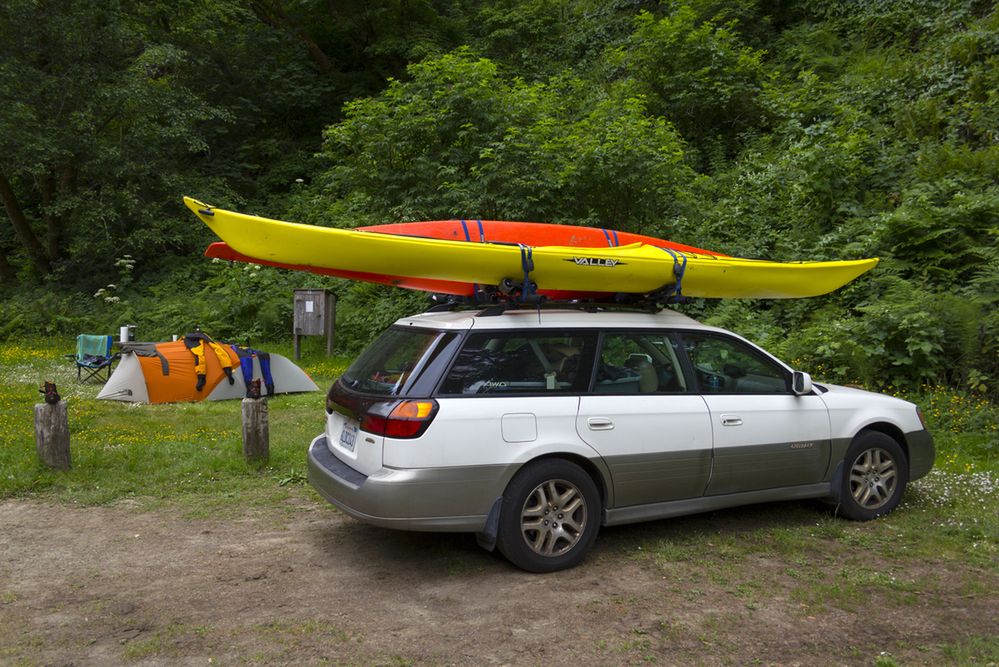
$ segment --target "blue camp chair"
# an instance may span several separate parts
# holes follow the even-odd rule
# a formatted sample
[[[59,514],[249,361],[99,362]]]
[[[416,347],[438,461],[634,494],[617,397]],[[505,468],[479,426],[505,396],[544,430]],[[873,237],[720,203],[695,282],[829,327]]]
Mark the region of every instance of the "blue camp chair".
[[[77,368],[78,382],[84,382],[92,378],[105,382],[110,379],[113,363],[120,358],[120,354],[112,354],[112,335],[92,335],[82,334],[77,337],[77,351],[73,357]],[[106,378],[102,376],[106,370]]]

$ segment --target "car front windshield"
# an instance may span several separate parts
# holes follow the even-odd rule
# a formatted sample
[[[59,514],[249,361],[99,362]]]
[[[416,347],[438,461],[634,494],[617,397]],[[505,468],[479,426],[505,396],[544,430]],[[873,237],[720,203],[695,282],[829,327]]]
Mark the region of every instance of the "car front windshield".
[[[435,343],[443,335],[441,331],[422,329],[394,327],[388,330],[364,351],[342,376],[342,383],[350,389],[361,393],[391,396],[400,395],[423,366],[425,361],[436,347]]]

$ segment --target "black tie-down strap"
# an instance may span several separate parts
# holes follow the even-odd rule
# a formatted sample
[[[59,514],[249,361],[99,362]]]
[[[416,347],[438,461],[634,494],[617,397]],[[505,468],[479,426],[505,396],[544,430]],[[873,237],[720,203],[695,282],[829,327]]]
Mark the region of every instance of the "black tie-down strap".
[[[682,282],[687,265],[687,256],[682,253],[678,253],[669,248],[661,247],[660,249],[669,254],[673,259],[673,270],[675,278],[675,282],[671,285],[662,289],[659,294],[663,298],[668,302],[680,302],[684,300],[682,292]]]
[[[169,376],[169,364],[166,358],[157,348],[157,343],[126,342],[121,344],[120,350],[122,354],[130,352],[138,356],[151,357],[157,357],[161,364],[162,375]]]
[[[689,257],[682,253],[676,252],[669,248],[662,247],[661,249],[672,257],[673,263],[674,283],[656,293],[656,298],[662,299],[664,303],[676,303],[683,302],[685,298],[682,292],[682,284]],[[518,244],[520,250],[523,273],[523,281],[516,300],[524,304],[540,304],[546,299],[537,293],[537,284],[531,279],[530,274],[534,270],[533,249],[529,246],[522,244]],[[507,279],[500,287],[501,291],[510,295],[516,289],[511,280]]]
[[[536,284],[530,279],[530,272],[534,270],[533,253],[533,248],[523,244],[518,244],[520,249],[523,273],[524,274],[520,297],[520,300],[525,303],[531,300],[536,296],[537,288]]]

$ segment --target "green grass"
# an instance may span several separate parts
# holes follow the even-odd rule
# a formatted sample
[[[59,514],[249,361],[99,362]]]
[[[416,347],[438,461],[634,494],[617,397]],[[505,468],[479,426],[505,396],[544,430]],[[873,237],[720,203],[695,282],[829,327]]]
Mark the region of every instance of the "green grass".
[[[322,430],[324,391],[346,364],[346,359],[328,357],[306,345],[300,365],[320,387],[320,392],[292,395],[277,395],[268,401],[270,425],[270,460],[261,464],[249,464],[242,457],[241,404],[239,400],[157,405],[147,405],[96,400],[99,383],[77,383],[73,363],[61,356],[73,346],[69,339],[30,344],[0,343],[0,448],[0,497],[31,495],[90,505],[133,498],[154,504],[164,502],[183,505],[188,513],[210,515],[260,505],[275,505],[292,497],[305,484],[305,447]],[[72,467],[67,473],[50,470],[38,463],[34,443],[33,406],[42,400],[37,388],[45,380],[54,380],[68,404]],[[290,345],[260,346],[292,358]]]
[[[242,458],[240,401],[224,401],[149,406],[96,400],[99,383],[77,384],[72,363],[63,357],[74,344],[70,339],[0,345],[0,497],[29,496],[89,505],[133,499],[146,505],[170,505],[191,516],[215,516],[242,512],[255,507],[276,507],[305,497],[315,499],[305,484],[306,446],[323,427],[323,392],[277,396],[269,400],[271,456],[265,464],[249,464]],[[740,525],[712,532],[710,519],[675,519],[663,537],[622,542],[636,559],[652,559],[668,577],[675,563],[697,563],[705,579],[730,588],[738,598],[752,602],[766,580],[743,581],[732,575],[748,554],[768,554],[793,564],[783,576],[802,578],[802,586],[823,590],[825,603],[835,605],[862,586],[871,586],[903,604],[907,593],[888,580],[807,582],[808,566],[828,558],[826,544],[840,545],[847,554],[870,554],[906,561],[959,559],[971,566],[994,569],[999,561],[999,434],[999,408],[980,399],[927,386],[922,394],[907,397],[922,404],[938,447],[936,468],[929,476],[912,484],[899,510],[871,527],[839,520],[804,503],[781,505],[781,521],[764,520],[774,511],[770,506],[740,509]],[[36,460],[32,407],[42,399],[37,389],[43,380],[54,380],[68,403],[73,467],[67,472],[50,471]],[[300,364],[324,391],[349,360],[324,356],[321,345],[305,344]],[[292,357],[291,345],[287,343],[261,347]],[[804,603],[817,595],[803,592]],[[974,589],[972,578],[962,584]]]
[[[279,502],[305,483],[305,447],[323,426],[323,392],[350,360],[324,356],[320,340],[305,339],[300,364],[318,384],[322,392],[275,396],[269,400],[271,458],[265,465],[247,464],[241,455],[241,407],[238,401],[145,405],[96,400],[99,383],[77,384],[73,364],[62,356],[74,347],[69,337],[28,343],[0,342],[0,497],[42,495],[83,504],[102,504],[125,498],[157,499],[183,502],[209,513],[238,501],[249,505]],[[939,525],[931,547],[923,540],[902,541],[904,547],[919,555],[933,554],[936,549],[958,550],[959,538],[995,543],[995,484],[999,473],[999,407],[973,396],[956,394],[939,387],[924,387],[922,393],[905,397],[922,405],[938,446],[935,472],[913,486],[904,503],[911,510],[897,515],[913,517],[919,529],[928,517]],[[33,426],[33,406],[42,400],[37,388],[45,380],[54,380],[69,406],[73,468],[67,472],[49,471],[36,460]],[[777,554],[800,550],[800,534],[796,529],[774,528],[758,538]],[[852,538],[850,524],[829,518],[819,519],[809,532],[816,537],[839,540]],[[655,546],[660,558],[667,561],[694,558],[700,546],[668,542]],[[738,555],[739,544],[716,544],[715,555],[721,560]],[[261,346],[292,358],[290,342]]]
[[[970,665],[974,664],[991,665],[999,664],[999,637],[994,636],[986,637],[971,637],[956,643],[942,646],[943,655],[953,664],[960,665]]]

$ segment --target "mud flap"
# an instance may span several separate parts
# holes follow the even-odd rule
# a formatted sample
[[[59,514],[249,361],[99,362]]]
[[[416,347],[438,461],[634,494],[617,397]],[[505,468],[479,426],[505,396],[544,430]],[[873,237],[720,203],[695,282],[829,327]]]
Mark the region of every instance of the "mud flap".
[[[841,460],[837,465],[830,480],[830,493],[828,497],[822,500],[827,504],[834,508],[834,515],[838,515],[838,512],[841,501],[841,492],[843,485],[844,466],[845,462]]]
[[[495,500],[487,516],[485,527],[482,532],[476,533],[476,538],[478,545],[487,551],[491,552],[495,549],[498,532],[499,522],[503,498],[501,496]]]

